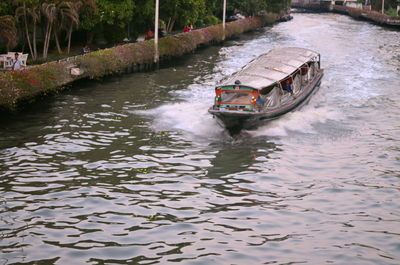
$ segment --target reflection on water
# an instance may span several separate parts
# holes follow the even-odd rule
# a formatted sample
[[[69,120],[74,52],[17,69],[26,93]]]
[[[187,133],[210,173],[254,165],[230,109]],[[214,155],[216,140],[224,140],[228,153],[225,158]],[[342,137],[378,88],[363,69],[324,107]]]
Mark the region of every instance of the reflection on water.
[[[398,91],[400,62],[398,58],[400,35],[398,31],[390,30],[335,14],[296,14],[293,20],[231,40],[222,47],[208,47],[179,60],[171,67],[152,73],[140,73],[91,82],[79,82],[70,90],[48,99],[25,112],[3,121],[0,130],[0,264],[246,264],[400,264],[398,195],[400,187],[399,122],[400,111]],[[244,132],[232,140],[206,111],[212,103],[215,82],[225,75],[232,73],[267,49],[288,45],[307,47],[321,52],[325,74],[320,90],[305,107],[256,130]],[[321,39],[319,32],[330,32]]]

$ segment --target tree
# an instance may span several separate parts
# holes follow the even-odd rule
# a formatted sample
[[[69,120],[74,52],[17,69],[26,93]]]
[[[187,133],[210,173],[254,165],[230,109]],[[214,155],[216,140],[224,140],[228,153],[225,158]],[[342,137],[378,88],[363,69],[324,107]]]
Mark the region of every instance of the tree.
[[[53,3],[43,2],[41,5],[41,11],[43,15],[46,19],[45,23],[46,23],[45,35],[44,39],[43,50],[43,58],[46,59],[47,57],[51,38],[53,25],[56,18],[57,9],[55,4]]]
[[[7,16],[0,16],[0,37],[1,37],[7,41],[6,47],[7,51],[8,52],[16,46],[17,42],[17,32],[16,23],[14,17],[9,15],[5,15]]]
[[[268,9],[267,8],[267,4],[265,0],[249,0],[247,1],[241,1],[239,2],[237,7],[244,15],[249,16],[253,16],[257,15],[260,11]]]
[[[171,32],[174,28],[175,24],[182,26],[186,24],[195,24],[200,17],[205,15],[206,11],[205,0],[167,0],[161,2],[160,11],[160,18],[166,21],[167,32]]]
[[[58,9],[60,14],[61,27],[67,30],[68,45],[67,46],[67,52],[69,55],[70,51],[71,42],[73,27],[77,28],[79,24],[79,10],[81,6],[82,2],[78,1],[74,2],[68,1],[63,1],[58,5]]]
[[[15,11],[15,15],[16,21],[22,23],[24,28],[25,37],[33,59],[35,60],[37,57],[37,53],[35,53],[32,47],[29,31],[28,24],[28,13],[32,13],[28,10],[31,9],[27,6],[26,1],[22,1],[22,6],[19,6]],[[35,23],[34,25],[33,23],[33,27],[36,27]]]
[[[135,4],[136,6],[140,6],[140,8],[135,8],[132,17],[132,18],[134,18],[127,22],[133,27],[129,27],[130,32],[129,33],[130,35],[132,31],[133,38],[135,38],[136,39],[139,34],[142,33],[154,24],[154,17],[155,11],[154,0],[135,0]]]
[[[128,21],[132,20],[133,14],[136,7],[135,2],[131,0],[121,0],[117,1],[111,0],[95,0],[97,8],[94,13],[92,8],[83,7],[80,18],[80,28],[87,31],[91,33],[90,39],[93,38],[94,32],[100,32],[104,29],[104,25],[112,25],[120,28],[124,28]],[[113,32],[109,32],[110,35]],[[106,34],[108,33],[104,32]]]
[[[34,58],[37,58],[37,45],[36,37],[37,25],[39,22],[41,18],[41,14],[40,7],[38,6],[32,6],[32,7],[27,9],[27,13],[28,13],[32,20],[32,42]]]
[[[397,5],[397,0],[384,0],[384,9],[387,10],[392,9],[396,9]],[[371,4],[374,10],[379,10],[379,12],[382,8],[382,0],[371,0]]]
[[[11,0],[7,0],[3,1],[0,1],[0,16],[8,15],[12,15],[14,9],[13,9]]]

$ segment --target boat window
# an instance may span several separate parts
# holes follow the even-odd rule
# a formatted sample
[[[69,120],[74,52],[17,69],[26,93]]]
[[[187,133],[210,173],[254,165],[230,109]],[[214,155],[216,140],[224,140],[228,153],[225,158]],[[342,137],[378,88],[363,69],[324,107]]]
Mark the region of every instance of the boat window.
[[[221,95],[221,102],[227,102],[237,104],[251,104],[252,102],[252,94],[248,93],[238,92],[222,92]]]
[[[276,85],[277,84],[275,84],[271,85],[272,86],[262,88],[262,91],[261,89],[260,94],[265,95],[271,92],[272,90]]]

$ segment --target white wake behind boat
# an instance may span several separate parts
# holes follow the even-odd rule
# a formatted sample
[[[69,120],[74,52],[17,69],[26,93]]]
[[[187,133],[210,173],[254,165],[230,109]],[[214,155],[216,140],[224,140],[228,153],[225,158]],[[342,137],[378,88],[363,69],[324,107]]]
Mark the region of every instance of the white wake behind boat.
[[[261,55],[247,64],[239,71],[219,81],[215,89],[215,98],[214,105],[207,111],[218,119],[216,120],[232,134],[238,133],[241,129],[250,129],[298,108],[307,102],[312,95],[318,90],[323,74],[323,70],[320,66],[320,54],[311,50],[297,47],[287,47],[283,48],[278,48]]]

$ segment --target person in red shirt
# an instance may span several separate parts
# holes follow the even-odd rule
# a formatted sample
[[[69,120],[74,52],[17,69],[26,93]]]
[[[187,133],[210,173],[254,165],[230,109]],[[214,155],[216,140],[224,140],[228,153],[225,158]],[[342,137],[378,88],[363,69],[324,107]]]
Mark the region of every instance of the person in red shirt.
[[[145,40],[149,40],[154,37],[152,36],[154,35],[151,29],[148,29],[148,30],[145,36]]]

